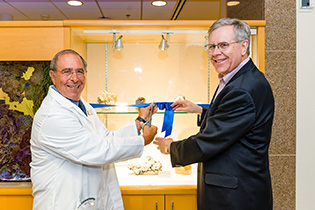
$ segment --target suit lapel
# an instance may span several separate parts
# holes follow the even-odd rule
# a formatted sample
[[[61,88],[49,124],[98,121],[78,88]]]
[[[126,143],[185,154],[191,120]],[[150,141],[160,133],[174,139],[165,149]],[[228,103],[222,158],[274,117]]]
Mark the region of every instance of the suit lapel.
[[[208,109],[205,115],[201,124],[200,125],[200,130],[202,130],[205,126],[205,124],[207,120],[207,118],[211,116],[215,111],[217,109],[218,103],[221,100],[222,96],[218,97],[220,94],[214,99],[215,96],[218,90],[219,86],[217,86],[216,90],[213,96]],[[227,86],[233,82],[233,81],[241,75],[250,70],[256,67],[251,59],[249,59],[249,61],[236,73],[226,85],[221,91],[222,92],[225,88]]]

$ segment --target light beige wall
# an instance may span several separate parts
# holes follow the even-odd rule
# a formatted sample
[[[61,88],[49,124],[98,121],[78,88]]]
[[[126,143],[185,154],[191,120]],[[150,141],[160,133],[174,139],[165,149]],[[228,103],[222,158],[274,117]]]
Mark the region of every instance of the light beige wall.
[[[315,13],[314,9],[306,11],[301,11],[299,8],[299,1],[297,1],[297,147],[296,154],[297,152],[296,165],[296,209],[303,210],[315,209],[315,204],[314,199],[315,195],[314,191],[315,187],[314,177],[315,171],[315,155],[314,151],[315,145],[315,135],[314,131],[315,123],[314,121],[315,117],[315,104],[314,95],[315,85],[314,80],[315,76],[314,65],[314,52],[315,44],[313,40],[315,35],[315,27],[314,25]]]

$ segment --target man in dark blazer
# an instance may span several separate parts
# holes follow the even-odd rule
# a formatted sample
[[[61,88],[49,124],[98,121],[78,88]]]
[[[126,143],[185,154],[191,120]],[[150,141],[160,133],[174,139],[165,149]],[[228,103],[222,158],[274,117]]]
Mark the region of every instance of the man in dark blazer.
[[[220,85],[216,91],[208,109],[203,108],[187,100],[178,100],[172,105],[176,111],[184,111],[198,114],[198,124],[201,128],[198,133],[180,141],[174,141],[170,138],[156,138],[154,142],[162,153],[170,154],[172,166],[183,166],[194,163],[198,163],[198,210],[271,210],[273,206],[272,189],[269,168],[268,148],[270,143],[274,111],[274,97],[270,86],[263,73],[259,71],[249,56],[250,38],[250,27],[242,21],[235,19],[224,18],[215,22],[209,29],[209,36],[208,53],[212,63],[219,75]]]

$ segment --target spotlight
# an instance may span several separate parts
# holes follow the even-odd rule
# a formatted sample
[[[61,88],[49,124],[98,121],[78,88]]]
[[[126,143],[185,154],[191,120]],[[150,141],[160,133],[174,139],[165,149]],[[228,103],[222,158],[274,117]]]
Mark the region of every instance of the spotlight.
[[[164,51],[165,50],[170,47],[169,42],[169,33],[167,33],[167,37],[166,41],[163,34],[162,36],[162,39],[160,44],[159,47],[160,49]]]
[[[117,33],[113,33],[113,48],[119,51],[120,50],[123,48],[122,39],[123,36],[122,35],[120,36],[119,37],[116,42],[115,38],[116,34]]]

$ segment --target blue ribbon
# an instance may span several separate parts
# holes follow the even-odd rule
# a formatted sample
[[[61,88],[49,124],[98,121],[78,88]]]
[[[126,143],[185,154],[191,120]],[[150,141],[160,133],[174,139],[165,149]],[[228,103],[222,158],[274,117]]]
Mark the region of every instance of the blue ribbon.
[[[172,110],[171,104],[173,104],[173,102],[154,102],[154,103],[160,111],[165,109],[165,110],[162,128],[162,132],[166,131],[165,132],[165,137],[171,135],[172,131],[174,116],[174,110]],[[115,107],[117,105],[98,104],[89,104],[94,108]],[[152,103],[142,103],[144,104],[139,104],[127,105],[130,107],[144,108],[150,105]],[[209,107],[209,104],[196,104],[205,108]]]
[[[174,115],[174,110],[172,110],[171,104],[173,104],[173,102],[157,102],[156,105],[159,110],[163,110],[165,109],[164,117],[163,121],[162,130],[163,133],[165,130],[165,137],[169,136],[171,134],[173,125]]]

